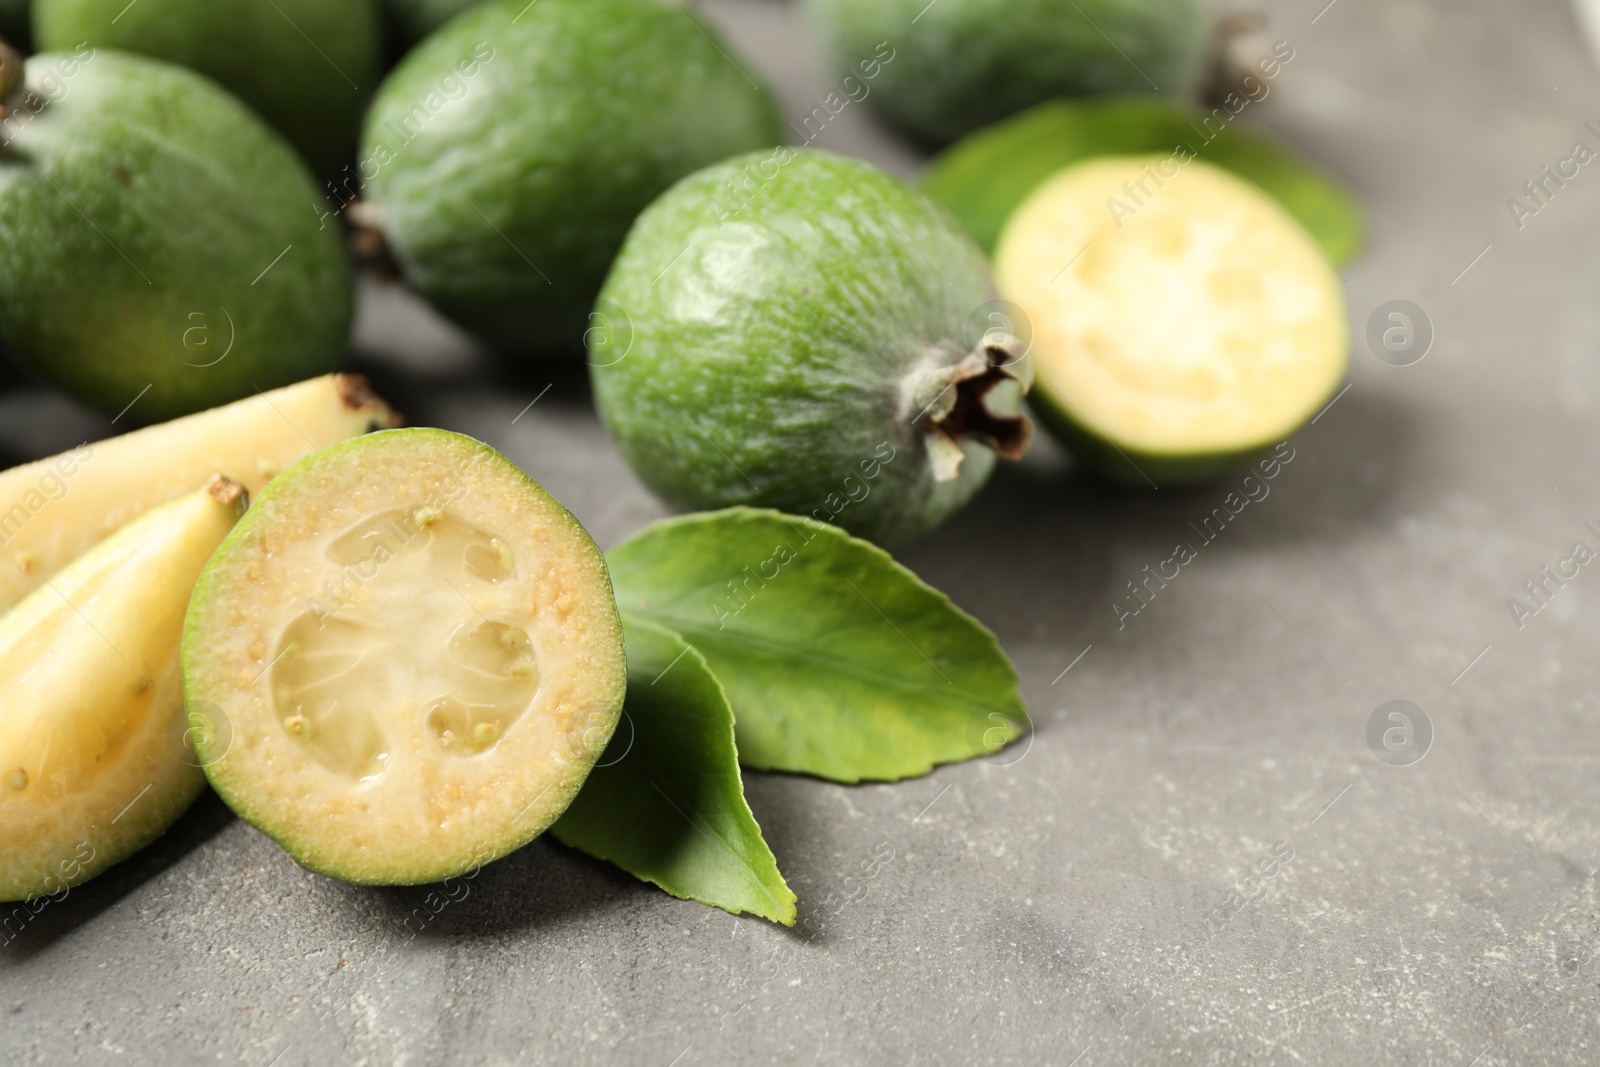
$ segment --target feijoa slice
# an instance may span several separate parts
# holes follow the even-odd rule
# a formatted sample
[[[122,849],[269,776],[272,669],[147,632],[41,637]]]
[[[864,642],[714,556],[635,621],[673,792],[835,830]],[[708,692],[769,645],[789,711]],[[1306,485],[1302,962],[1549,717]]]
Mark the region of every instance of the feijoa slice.
[[[239,815],[278,841],[304,867],[351,882],[418,885],[458,874],[510,852],[540,833],[564,811],[613,733],[625,689],[625,660],[619,619],[602,554],[575,518],[505,457],[480,442],[436,428],[383,431],[327,449],[291,468],[270,484],[200,578],[184,635],[184,678],[191,706],[218,708],[228,730],[212,730],[196,746],[211,785]]]
[[[0,901],[60,893],[147,845],[186,809],[204,785],[186,740],[179,672],[179,645],[190,593],[201,569],[244,510],[247,496],[237,483],[221,478],[145,514],[105,539],[0,618]],[[214,724],[203,709],[195,709],[196,726],[203,732]]]
[[[1107,157],[1068,167],[1035,191],[1013,214],[1000,238],[995,267],[1001,288],[1030,318],[1036,386],[1030,400],[1042,419],[1088,468],[1132,486],[1180,484],[1225,474],[1280,442],[1314,416],[1333,394],[1347,368],[1349,336],[1340,278],[1323,254],[1265,194],[1223,169],[1180,155]]]

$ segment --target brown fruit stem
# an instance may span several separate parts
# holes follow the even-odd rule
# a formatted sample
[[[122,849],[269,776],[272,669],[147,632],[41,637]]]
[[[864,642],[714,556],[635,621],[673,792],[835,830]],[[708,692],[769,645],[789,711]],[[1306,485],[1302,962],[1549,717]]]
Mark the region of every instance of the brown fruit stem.
[[[381,219],[378,212],[370,202],[358,197],[348,202],[343,213],[350,230],[350,242],[358,263],[368,269],[379,279],[386,282],[398,281],[403,275],[398,262],[394,257],[381,228]]]
[[[964,456],[960,445],[968,439],[984,443],[1004,459],[1019,460],[1031,444],[1034,432],[1032,423],[1020,410],[1015,414],[996,413],[989,405],[990,393],[1004,382],[1016,382],[1022,395],[1032,385],[1032,370],[1013,339],[1002,340],[987,338],[955,365],[931,366],[925,363],[914,370],[908,380],[907,395],[917,414],[913,421],[923,433],[936,482],[956,479]]]

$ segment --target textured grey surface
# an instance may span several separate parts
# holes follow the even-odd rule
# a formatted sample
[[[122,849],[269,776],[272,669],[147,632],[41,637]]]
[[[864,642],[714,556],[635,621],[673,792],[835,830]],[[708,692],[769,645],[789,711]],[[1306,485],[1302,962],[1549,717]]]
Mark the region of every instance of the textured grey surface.
[[[1271,4],[1274,32],[1297,49],[1268,102],[1247,112],[1353,183],[1371,211],[1372,247],[1346,274],[1354,330],[1384,301],[1405,297],[1427,309],[1439,336],[1429,356],[1410,368],[1384,366],[1357,340],[1350,390],[1294,443],[1294,462],[1122,630],[1110,605],[1146,564],[1164,560],[1231,487],[1161,494],[1113,493],[1084,480],[1049,446],[998,478],[974,507],[904,559],[995,629],[1019,665],[1038,726],[1031,746],[896,786],[849,787],[751,774],[748,791],[815,933],[809,937],[677,900],[542,840],[488,869],[414,937],[402,925],[428,891],[359,889],[308,874],[208,797],[151,850],[51,905],[0,949],[0,1061],[492,1064],[907,1063],[1593,1063],[1600,1040],[1597,784],[1600,568],[1585,567],[1519,630],[1506,602],[1600,523],[1600,306],[1595,299],[1600,172],[1588,167],[1518,231],[1505,202],[1600,120],[1596,81],[1567,8],[1549,0],[1299,0]],[[392,292],[370,291],[363,314],[363,364],[415,420],[473,432],[510,453],[610,545],[662,512],[624,467],[588,409],[582,378],[497,369]],[[785,3],[727,0],[712,9],[803,115],[829,86]],[[102,422],[36,390],[0,395],[0,459],[62,447],[99,432]],[[1369,715],[1391,698],[1417,702],[1436,733],[1427,757],[1406,768],[1380,763],[1364,740]],[[917,157],[880,134],[852,104],[817,141],[910,172]],[[1261,860],[1293,854],[1262,880],[1243,882]]]

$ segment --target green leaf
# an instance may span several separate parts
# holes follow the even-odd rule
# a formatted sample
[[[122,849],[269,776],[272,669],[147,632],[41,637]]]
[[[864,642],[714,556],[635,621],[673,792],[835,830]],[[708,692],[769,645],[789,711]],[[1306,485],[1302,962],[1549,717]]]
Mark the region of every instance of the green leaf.
[[[1064,167],[1095,156],[1171,152],[1183,144],[1202,159],[1236,173],[1277,201],[1336,264],[1346,263],[1359,252],[1365,236],[1360,204],[1336,181],[1307,164],[1262,132],[1243,126],[1223,108],[1211,113],[1181,101],[1140,96],[1051,101],[966,137],[935,158],[922,181],[923,192],[952,211],[991,255],[1008,217],[1037,186]]]
[[[783,878],[744,797],[733,730],[733,714],[720,684],[702,657],[678,635],[635,616],[623,615],[629,681],[623,720],[579,794],[551,831],[561,842],[608,861],[678,897],[694,900],[737,914],[748,911],[791,927],[796,920],[795,897]]]
[[[990,754],[1019,736],[1029,723],[1013,667],[990,632],[875,546],[830,525],[766,510],[736,508],[666,520],[648,528],[607,555],[614,584],[623,609],[679,632],[701,652],[725,687],[734,709],[740,759],[749,767],[807,773],[843,782],[898,779],[927,773],[938,764]]]

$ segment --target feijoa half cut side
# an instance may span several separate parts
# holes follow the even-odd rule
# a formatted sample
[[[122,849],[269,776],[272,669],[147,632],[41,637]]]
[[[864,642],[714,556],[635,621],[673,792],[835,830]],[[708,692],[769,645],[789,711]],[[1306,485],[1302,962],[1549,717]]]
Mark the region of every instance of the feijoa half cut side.
[[[205,784],[186,739],[178,653],[190,594],[199,573],[246,507],[246,494],[239,484],[219,476],[204,487],[148,512],[91,549],[0,618],[0,901],[60,894],[148,844],[188,807]],[[215,726],[212,717],[199,709],[192,718],[202,731]]]
[[[184,638],[184,677],[191,706],[219,708],[227,730],[209,730],[195,745],[209,781],[229,806],[313,871],[362,884],[423,884],[462,873],[522,846],[549,826],[568,806],[613,733],[625,691],[625,660],[620,622],[603,556],[577,520],[504,456],[474,439],[437,429],[386,430],[329,448],[299,463],[272,482],[208,566],[196,588]]]
[[[1320,250],[1261,192],[1227,171],[1183,155],[1100,158],[1066,168],[1037,189],[1010,217],[996,251],[996,273],[1003,294],[1021,307],[1030,321],[1036,382],[1031,402],[1043,421],[1087,467],[1107,478],[1137,486],[1190,483],[1228,473],[1284,440],[1327,404],[1347,369],[1349,335],[1340,277]]]

